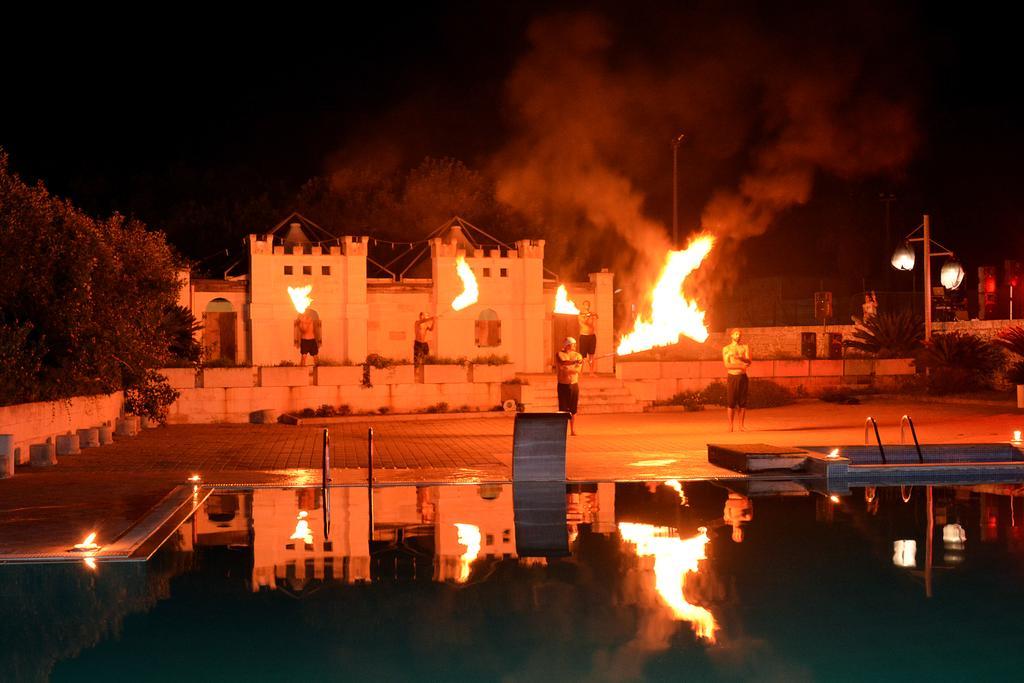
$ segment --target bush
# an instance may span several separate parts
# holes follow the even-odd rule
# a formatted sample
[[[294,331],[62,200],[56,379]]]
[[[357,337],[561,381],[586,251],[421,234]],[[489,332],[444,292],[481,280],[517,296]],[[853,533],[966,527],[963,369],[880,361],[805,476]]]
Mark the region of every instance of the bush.
[[[682,391],[663,401],[655,401],[654,405],[682,406],[688,412],[696,412],[704,410],[705,406],[704,398],[702,392],[694,391]]]
[[[1024,360],[1020,360],[1010,365],[1005,374],[1007,382],[1018,385],[1024,384]]]
[[[794,394],[787,388],[769,380],[757,379],[750,379],[748,402],[748,408],[763,408],[783,406],[793,403],[795,399]],[[726,406],[727,401],[727,388],[724,382],[717,380],[704,389],[701,394],[705,404]]]
[[[525,379],[517,377],[512,378],[502,382],[503,385],[529,385],[529,381]]]
[[[286,360],[281,360],[275,367],[295,367],[298,365],[294,361]]]
[[[432,356],[429,355],[424,358],[424,364],[435,365],[466,365],[468,362],[467,358],[461,357],[456,358]]]
[[[489,354],[491,355],[481,355],[474,358],[471,362],[476,365],[490,365],[497,366],[509,364],[510,360],[508,355]]]
[[[855,396],[849,389],[833,388],[825,391],[818,397],[825,402],[848,405],[853,405],[860,404],[860,399]]]
[[[957,332],[942,334],[935,334],[919,353],[915,363],[917,367],[929,369],[928,387],[929,393],[940,394],[976,391],[982,389],[991,388],[997,371],[1003,360],[1001,348],[974,335]]]
[[[207,361],[202,361],[201,367],[208,368],[229,368],[240,367],[234,360],[227,358],[220,358]]]
[[[1024,327],[1017,325],[1003,329],[996,338],[996,342],[1011,352],[1019,356],[1024,357]]]
[[[163,367],[170,359],[172,342],[162,322],[177,300],[179,286],[174,258],[162,233],[147,230],[142,223],[116,215],[98,220],[76,209],[71,203],[51,195],[41,184],[31,186],[9,171],[7,155],[0,151],[0,377],[0,405],[110,392],[146,384],[147,370]]]
[[[405,363],[401,360],[385,357],[375,353],[367,354],[366,359],[363,364],[363,369],[362,386],[371,388],[372,384],[370,377],[370,372],[371,368],[382,369]]]
[[[171,404],[180,396],[180,392],[172,388],[164,376],[153,370],[149,370],[131,386],[124,390],[124,408],[126,412],[162,423],[166,422],[167,415]]]
[[[390,412],[390,408],[387,406],[381,406],[378,410],[377,412],[382,415],[386,415]],[[370,412],[366,414],[373,414],[371,410]]]
[[[843,340],[844,348],[853,348],[879,358],[911,357],[920,347],[923,336],[923,325],[920,319],[908,312],[904,312],[879,314],[856,326],[851,340]]]
[[[197,365],[201,358],[201,348],[199,343],[195,338],[195,333],[202,329],[202,324],[197,321],[188,308],[175,304],[166,310],[161,321],[161,331],[164,337],[168,340],[169,366],[177,366]]]
[[[449,405],[445,402],[439,402],[435,404],[427,407],[422,410],[423,413],[445,413],[449,411]]]

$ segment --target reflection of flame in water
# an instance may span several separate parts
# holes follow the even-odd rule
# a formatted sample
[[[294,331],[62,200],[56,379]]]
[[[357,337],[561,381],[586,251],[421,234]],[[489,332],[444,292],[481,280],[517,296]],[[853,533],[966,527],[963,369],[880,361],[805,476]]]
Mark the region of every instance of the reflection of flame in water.
[[[699,308],[696,302],[685,297],[682,290],[686,279],[702,262],[710,252],[715,239],[707,234],[692,240],[685,249],[669,252],[665,265],[651,294],[651,310],[649,316],[639,314],[634,323],[633,331],[623,337],[617,349],[618,354],[629,354],[660,346],[678,343],[681,334],[702,343],[708,338],[708,332],[704,322],[705,312]]]
[[[567,291],[564,285],[559,285],[556,294],[554,309],[554,313],[561,314],[570,314],[577,315],[581,312],[574,303],[568,299]]]
[[[838,458],[839,456],[839,450],[838,448],[834,448],[828,453],[827,457],[830,458]]]
[[[467,549],[460,557],[460,570],[458,582],[464,582],[468,579],[470,572],[470,565],[477,557],[481,548],[481,532],[479,527],[471,524],[455,523],[454,525],[458,532],[458,540],[459,544],[465,545]]]
[[[654,556],[655,588],[677,619],[690,622],[698,637],[714,642],[716,625],[713,615],[706,608],[691,604],[685,600],[683,592],[687,572],[699,572],[698,561],[706,559],[705,546],[709,541],[706,528],[700,527],[698,535],[687,539],[679,539],[671,528],[643,524],[622,522],[618,526],[622,538],[635,545],[638,556]]]
[[[298,515],[296,525],[294,530],[290,537],[291,540],[301,540],[308,544],[312,544],[313,540],[312,532],[307,519],[308,515],[307,511],[300,511]]]
[[[294,307],[299,314],[303,314],[313,301],[309,296],[312,289],[312,285],[307,285],[302,287],[288,287],[288,293],[292,301]]]
[[[94,557],[87,557],[83,559],[83,564],[89,569],[95,571],[97,567],[96,561]]]
[[[92,532],[80,543],[76,544],[73,546],[75,550],[94,550],[99,548],[98,544],[94,543],[97,535],[96,532]]]
[[[464,256],[460,255],[456,257],[456,267],[457,273],[463,285],[463,292],[453,300],[451,305],[453,310],[458,311],[463,309],[477,302],[479,294],[478,285],[474,273],[466,261]]]
[[[667,487],[671,488],[676,491],[679,496],[681,505],[687,505],[687,499],[683,490],[682,484],[677,480],[671,479],[664,482]]]

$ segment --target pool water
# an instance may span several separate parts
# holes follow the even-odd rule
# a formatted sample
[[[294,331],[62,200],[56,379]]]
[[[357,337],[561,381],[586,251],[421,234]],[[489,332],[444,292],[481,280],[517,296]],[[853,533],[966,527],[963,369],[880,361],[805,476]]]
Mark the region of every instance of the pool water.
[[[533,532],[517,522],[511,486],[394,487],[367,489],[266,489],[216,492],[147,563],[0,566],[0,680],[297,680],[314,675],[324,680],[448,681],[815,680],[1015,680],[1024,662],[1024,506],[1022,485],[858,489],[836,500],[817,494],[754,497],[708,482],[686,484],[681,493],[661,483],[575,484],[565,490],[565,557],[517,557],[517,536]],[[331,532],[325,537],[324,518],[329,506]]]

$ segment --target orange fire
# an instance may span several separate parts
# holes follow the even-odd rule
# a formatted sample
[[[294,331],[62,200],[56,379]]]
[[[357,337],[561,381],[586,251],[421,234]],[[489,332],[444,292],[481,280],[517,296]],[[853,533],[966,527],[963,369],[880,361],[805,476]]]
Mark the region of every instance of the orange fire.
[[[460,583],[467,581],[470,573],[470,566],[474,560],[478,557],[481,547],[481,541],[482,535],[479,527],[471,524],[455,523],[454,525],[458,532],[458,543],[466,546],[466,552],[460,556],[460,572],[457,581]]]
[[[705,608],[688,603],[684,596],[684,587],[687,573],[699,571],[699,561],[706,559],[705,546],[709,541],[706,528],[700,526],[698,535],[687,539],[678,538],[673,529],[644,524],[622,522],[618,525],[620,534],[624,540],[635,545],[639,557],[654,556],[655,589],[677,619],[690,622],[697,636],[714,643],[717,625],[711,612]]]
[[[656,347],[677,343],[682,335],[703,343],[709,335],[704,322],[705,312],[699,308],[696,302],[685,297],[683,293],[683,286],[688,276],[697,269],[710,252],[715,240],[709,235],[702,235],[692,240],[685,249],[669,252],[666,262],[651,294],[651,310],[649,315],[639,314],[634,323],[633,331],[622,338],[616,353],[622,355],[634,353]]]
[[[679,481],[674,479],[665,480],[664,484],[668,487],[676,491],[679,496],[681,505],[687,505],[687,500],[682,485]]]
[[[299,314],[304,313],[311,304],[312,300],[309,296],[312,289],[312,285],[308,285],[301,287],[288,287],[288,293],[292,301],[294,307]]]
[[[453,310],[459,311],[477,302],[479,294],[478,284],[473,271],[467,263],[464,256],[460,255],[456,259],[456,270],[459,277],[463,284],[463,292],[453,300],[451,305]]]
[[[99,548],[99,546],[95,541],[97,534],[92,532],[80,543],[73,545],[74,549],[78,551],[84,551],[95,550]]]
[[[556,294],[554,309],[554,313],[559,314],[566,314],[579,315],[580,311],[573,302],[568,299],[567,291],[564,285],[559,285]]]

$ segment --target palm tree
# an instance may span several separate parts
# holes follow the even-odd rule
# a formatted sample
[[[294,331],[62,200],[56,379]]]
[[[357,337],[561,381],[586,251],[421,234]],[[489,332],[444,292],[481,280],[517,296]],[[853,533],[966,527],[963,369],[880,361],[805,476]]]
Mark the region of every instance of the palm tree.
[[[909,357],[914,355],[921,346],[924,331],[922,320],[907,311],[893,313],[883,313],[869,318],[862,323],[857,325],[853,333],[854,339],[844,341],[844,347],[857,349],[880,358]]]

